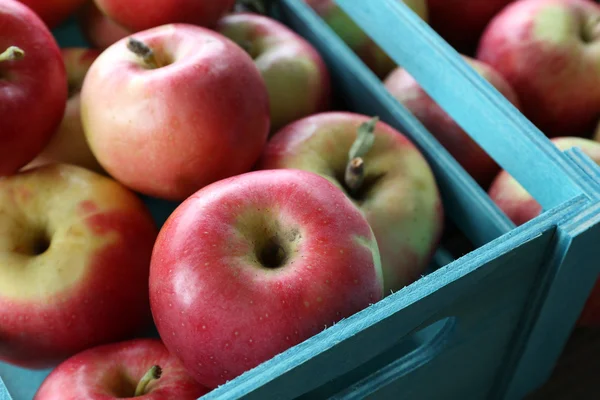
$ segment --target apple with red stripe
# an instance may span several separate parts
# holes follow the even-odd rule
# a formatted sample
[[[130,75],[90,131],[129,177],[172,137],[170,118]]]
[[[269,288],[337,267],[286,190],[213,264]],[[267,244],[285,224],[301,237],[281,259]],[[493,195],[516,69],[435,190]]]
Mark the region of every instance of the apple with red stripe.
[[[269,171],[255,171],[222,180],[203,188],[183,202],[171,215],[160,231],[152,257],[150,280],[150,295],[152,311],[158,331],[167,348],[184,363],[187,369],[197,381],[210,388],[220,385],[357,312],[380,300],[383,288],[378,247],[370,226],[361,213],[337,187],[322,177],[306,171],[281,169]]]
[[[118,41],[132,34],[133,32],[123,27],[108,17],[99,10],[94,1],[89,1],[77,12],[76,17],[79,29],[85,38],[94,48],[103,50]]]
[[[196,400],[210,391],[196,382],[187,372],[183,366],[165,347],[159,339],[134,339],[126,341],[97,346],[78,353],[58,365],[46,378],[38,390],[33,400],[114,400],[128,398],[138,398],[148,400],[164,400],[168,399],[187,400]]]
[[[139,198],[132,192],[113,180],[80,167],[64,164],[48,164],[0,179],[0,322],[0,360],[28,368],[45,368],[91,346],[131,337],[147,330],[152,324],[148,293],[149,264],[157,230],[151,216]]]
[[[35,158],[48,143],[61,122],[67,101],[67,80],[65,68],[58,45],[47,27],[31,9],[15,0],[5,0],[0,3],[0,176],[13,174]]]
[[[42,19],[49,29],[53,29],[65,21],[82,6],[87,0],[18,0],[22,3],[26,5],[30,8]]]
[[[489,194],[491,198],[506,215],[518,226],[523,224],[538,216],[542,211],[541,205],[507,172],[504,170],[496,177],[489,190]],[[600,166],[600,143],[588,139],[576,137],[557,137],[550,140],[554,145],[562,151],[568,150],[573,147],[577,147]],[[599,279],[590,295],[578,321],[578,325],[583,326],[600,326],[600,281]]]
[[[217,25],[216,30],[234,41],[249,53],[265,81],[269,95],[270,105],[271,133],[293,121],[314,113],[324,111],[330,106],[330,77],[326,66],[320,55],[309,42],[284,25],[271,18],[253,13],[236,13],[224,17]]]

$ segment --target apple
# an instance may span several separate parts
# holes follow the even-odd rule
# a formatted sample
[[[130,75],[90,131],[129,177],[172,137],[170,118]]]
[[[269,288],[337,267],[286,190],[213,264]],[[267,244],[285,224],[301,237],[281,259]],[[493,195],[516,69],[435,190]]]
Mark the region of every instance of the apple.
[[[142,398],[146,400],[164,400],[169,399],[196,400],[210,391],[193,380],[179,361],[170,353],[159,339],[142,338],[101,345],[85,350],[67,359],[50,372],[36,393],[33,400],[112,400],[127,398]]]
[[[502,170],[492,184],[489,190],[489,194],[491,198],[498,206],[517,226],[521,225],[538,216],[542,211],[541,205],[511,176],[507,172]],[[551,140],[557,148],[563,151],[573,147],[578,147],[595,162],[600,166],[600,143],[584,138],[563,136],[561,137],[556,137]],[[600,326],[600,280],[598,280],[578,321],[578,326]]]
[[[324,111],[329,107],[331,90],[329,73],[325,64],[319,53],[308,42],[286,26],[271,18],[253,13],[237,13],[226,16],[218,22],[216,30],[243,47],[254,60],[265,81],[269,95],[271,122],[271,133],[293,121],[314,113]]]
[[[261,170],[290,168],[304,170],[319,174],[335,184],[362,213],[374,231],[380,253],[384,280],[384,291],[386,295],[399,290],[417,280],[425,271],[438,245],[443,229],[443,208],[435,178],[427,162],[416,146],[405,136],[388,125],[360,114],[344,112],[326,112],[307,117],[288,125],[279,131],[269,140],[261,157],[257,163],[256,169]],[[355,154],[361,142],[368,145]]]
[[[491,19],[507,5],[515,0],[427,0],[428,17],[430,26],[443,38],[459,52],[471,56],[475,53],[478,42],[485,28]]]
[[[386,76],[396,67],[396,63],[342,10],[335,2],[335,0],[304,0],[328,25],[357,55],[378,77],[382,79]],[[428,14],[426,0],[397,0],[403,2],[425,22],[428,18]]]
[[[0,176],[13,174],[35,158],[45,147],[60,124],[66,106],[67,94],[67,80],[65,68],[58,45],[48,28],[32,10],[15,0],[3,0],[0,4]]]
[[[80,114],[80,89],[86,74],[93,61],[100,55],[100,50],[74,47],[60,49],[66,66],[69,92],[65,113],[61,124],[49,143],[45,148],[25,169],[56,162],[77,165],[99,173],[104,172],[89,148],[82,128]]]
[[[18,0],[22,3],[26,5],[34,11],[43,21],[49,29],[53,29],[65,21],[84,4],[86,0]]]
[[[172,23],[187,23],[209,28],[213,28],[219,19],[232,9],[237,0],[154,0],[150,3],[144,0],[95,0],[96,4],[101,11],[121,26],[132,31],[141,31]]]
[[[148,293],[148,282],[151,253],[158,231],[144,204],[136,195],[114,180],[77,166],[65,164],[48,164],[0,179],[0,322],[0,360],[26,368],[45,368],[84,349],[100,344],[126,338],[148,330],[152,323]]]
[[[368,223],[358,210],[337,187],[318,175],[306,171],[283,170],[253,171],[216,182],[200,190],[180,204],[161,228],[153,253],[150,274],[150,300],[156,327],[167,348],[182,361],[191,375],[204,386],[214,388],[318,333],[328,326],[365,308],[382,299],[382,275],[377,244]]]
[[[93,0],[88,0],[88,2],[80,9],[76,15],[78,26],[85,39],[95,48],[103,50],[119,40],[131,35],[133,32],[121,26],[109,18],[100,11]]]
[[[402,104],[418,118],[421,122],[480,185],[486,188],[499,171],[500,167],[423,89],[419,84],[405,69],[398,67],[385,79],[384,84],[387,90]],[[463,56],[464,61],[492,85],[515,106],[519,107],[519,101],[514,91],[504,78],[492,68],[484,63],[473,59],[467,56]]]
[[[270,110],[267,88],[261,75],[253,60],[243,49],[221,34],[208,29],[187,24],[170,24],[137,33],[110,46],[94,61],[85,78],[81,93],[81,114],[84,131],[91,150],[103,168],[113,177],[135,191],[154,197],[176,201],[183,200],[202,187],[217,180],[249,171],[257,160],[268,137],[270,126]]]
[[[600,54],[597,50],[600,42],[600,4],[585,0],[522,0],[510,4],[493,18],[484,32],[478,48],[477,58],[495,68],[512,86],[517,93],[525,116],[550,138],[558,136],[589,136],[597,122],[600,111]]]

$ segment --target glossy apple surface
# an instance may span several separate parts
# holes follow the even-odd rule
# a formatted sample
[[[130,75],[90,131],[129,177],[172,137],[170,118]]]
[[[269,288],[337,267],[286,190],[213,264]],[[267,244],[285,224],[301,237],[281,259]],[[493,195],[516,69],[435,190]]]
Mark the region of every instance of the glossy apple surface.
[[[396,63],[337,5],[334,0],[304,0],[328,25],[361,59],[378,77],[382,79],[396,67]],[[428,15],[426,0],[397,0],[402,1],[416,13],[422,20],[427,21]]]
[[[321,331],[326,327],[367,307],[382,298],[382,279],[377,244],[367,221],[338,188],[318,175],[298,170],[252,171],[217,182],[202,189],[182,203],[169,218],[161,230],[153,253],[150,280],[150,297],[154,320],[167,348],[182,361],[197,381],[210,388],[224,383]]]
[[[435,179],[429,166],[421,153],[406,137],[383,122],[379,122],[375,125],[373,146],[364,157],[364,182],[357,192],[349,191],[345,181],[345,170],[348,163],[349,151],[357,137],[358,128],[371,118],[363,115],[343,112],[327,112],[301,119],[283,128],[270,139],[257,165],[260,170],[291,168],[305,170],[321,175],[336,185],[355,205],[367,219],[376,236],[381,257],[384,280],[385,294],[400,290],[421,276],[435,251],[443,228],[443,208]]]
[[[499,171],[500,167],[422,88],[418,82],[403,68],[397,68],[388,76],[384,82],[386,89],[402,104],[418,118],[421,122],[480,185],[487,187]],[[519,102],[515,92],[505,79],[492,68],[484,63],[463,55],[463,60],[468,63],[471,67],[496,88],[499,92],[518,108]]]
[[[95,0],[97,7],[105,14],[120,25],[131,31],[139,31],[154,28],[162,25],[176,23],[187,23],[212,28],[220,18],[230,11],[237,0],[154,0],[150,3],[144,0]]]
[[[491,19],[513,0],[427,0],[427,4],[429,23],[435,31],[459,52],[470,56],[474,55],[479,40],[485,28]]]
[[[88,347],[125,338],[145,330],[152,325],[148,294],[149,265],[157,228],[141,200],[131,192],[113,180],[79,167],[62,164],[53,164],[32,169],[0,179],[0,322],[0,360],[26,367],[39,368],[47,367]]]
[[[521,225],[538,216],[542,210],[540,204],[511,176],[505,171],[501,171],[490,188],[489,194],[492,199],[499,207],[517,226]],[[600,143],[587,139],[575,137],[556,137],[551,140],[559,149],[563,151],[573,147],[578,147],[595,162],[600,166]],[[579,326],[600,326],[600,279],[596,284],[583,310],[578,322]]]
[[[494,17],[484,32],[478,49],[477,58],[493,67],[508,81],[517,93],[525,116],[549,137],[564,136],[589,136],[596,125],[600,112],[600,33],[600,4],[587,0],[522,0],[510,4]]]
[[[78,26],[85,39],[96,49],[105,49],[119,40],[129,36],[132,32],[113,21],[100,11],[93,0],[86,3],[78,12],[76,15]]]
[[[33,400],[114,400],[128,398],[137,398],[145,400],[195,400],[206,394],[209,390],[195,382],[178,360],[170,354],[161,341],[157,339],[135,339],[93,347],[81,352],[64,361],[52,371],[39,388]],[[154,366],[160,367],[160,376],[156,379],[150,380],[144,390],[140,385],[139,395],[135,396],[137,388],[147,373]]]
[[[182,200],[204,186],[217,180],[249,171],[259,156],[265,143],[270,129],[268,93],[263,79],[253,61],[243,49],[219,33],[200,27],[184,24],[173,24],[139,32],[131,36],[153,50],[158,66],[150,64],[128,49],[128,37],[105,49],[92,65],[86,76],[81,93],[81,111],[83,128],[91,150],[103,168],[113,177],[134,190],[147,195],[168,200]]]
[[[26,5],[34,11],[44,22],[51,30],[65,21],[83,5],[88,0],[18,0],[22,3]]]
[[[251,13],[236,13],[221,19],[216,27],[217,31],[231,39],[244,48],[254,60],[266,83],[269,94],[272,132],[295,120],[328,109],[330,102],[330,76],[324,61],[312,45],[289,28],[271,18]]]
[[[0,176],[13,174],[35,158],[47,144],[60,124],[66,106],[67,94],[67,80],[65,68],[58,45],[47,27],[31,9],[14,0],[5,0],[0,3]],[[7,50],[14,45],[23,52],[17,50],[13,52]]]
[[[81,122],[80,103],[80,92],[82,83],[89,68],[100,53],[100,50],[83,48],[62,48],[61,53],[66,66],[69,94],[63,119],[57,131],[43,151],[30,163],[25,168],[29,168],[50,163],[66,163],[80,166],[99,173],[104,172],[88,146]]]

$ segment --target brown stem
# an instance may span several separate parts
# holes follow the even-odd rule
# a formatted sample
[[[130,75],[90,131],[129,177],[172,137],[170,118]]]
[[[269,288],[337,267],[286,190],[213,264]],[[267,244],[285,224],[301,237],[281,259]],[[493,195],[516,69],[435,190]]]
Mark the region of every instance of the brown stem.
[[[18,47],[14,46],[10,46],[4,52],[0,54],[0,62],[6,61],[10,61],[19,60],[25,57],[25,53],[23,50]]]
[[[364,180],[365,174],[365,163],[363,157],[369,152],[373,145],[375,140],[374,131],[379,119],[377,116],[364,123],[358,128],[357,137],[350,149],[348,155],[348,162],[346,166],[344,179],[346,186],[351,192],[355,192],[359,190]]]
[[[135,390],[134,397],[142,396],[146,394],[146,389],[149,383],[152,381],[160,378],[162,374],[162,370],[160,366],[154,365],[149,369],[139,382]]]
[[[160,66],[152,49],[147,45],[141,41],[134,38],[130,37],[127,43],[127,48],[132,52],[141,58],[148,67],[153,68],[159,68]]]

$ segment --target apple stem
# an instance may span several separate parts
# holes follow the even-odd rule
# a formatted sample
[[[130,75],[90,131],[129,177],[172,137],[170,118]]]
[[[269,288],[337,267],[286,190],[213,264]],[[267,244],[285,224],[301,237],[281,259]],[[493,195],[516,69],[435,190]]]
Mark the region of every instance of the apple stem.
[[[251,12],[263,15],[267,14],[269,10],[269,6],[268,1],[262,0],[238,0],[235,6],[235,12]]]
[[[162,369],[159,365],[155,365],[151,367],[141,379],[136,387],[134,397],[141,396],[146,394],[146,389],[149,383],[152,381],[160,378],[162,374]]]
[[[596,17],[588,20],[584,26],[583,33],[583,40],[588,43],[593,41],[600,37],[600,17]]]
[[[10,61],[19,60],[25,57],[25,53],[23,50],[18,47],[14,46],[10,46],[4,52],[0,54],[0,62],[6,61]]]
[[[375,116],[368,121],[360,125],[357,132],[357,137],[350,149],[348,155],[349,160],[346,166],[344,179],[347,188],[353,192],[359,190],[364,180],[365,172],[365,163],[363,158],[371,149],[375,140],[374,131],[376,125],[379,121],[379,117]]]
[[[153,68],[159,68],[160,66],[158,62],[152,49],[147,45],[141,41],[131,37],[127,43],[127,48],[132,52],[141,58],[148,67]]]

